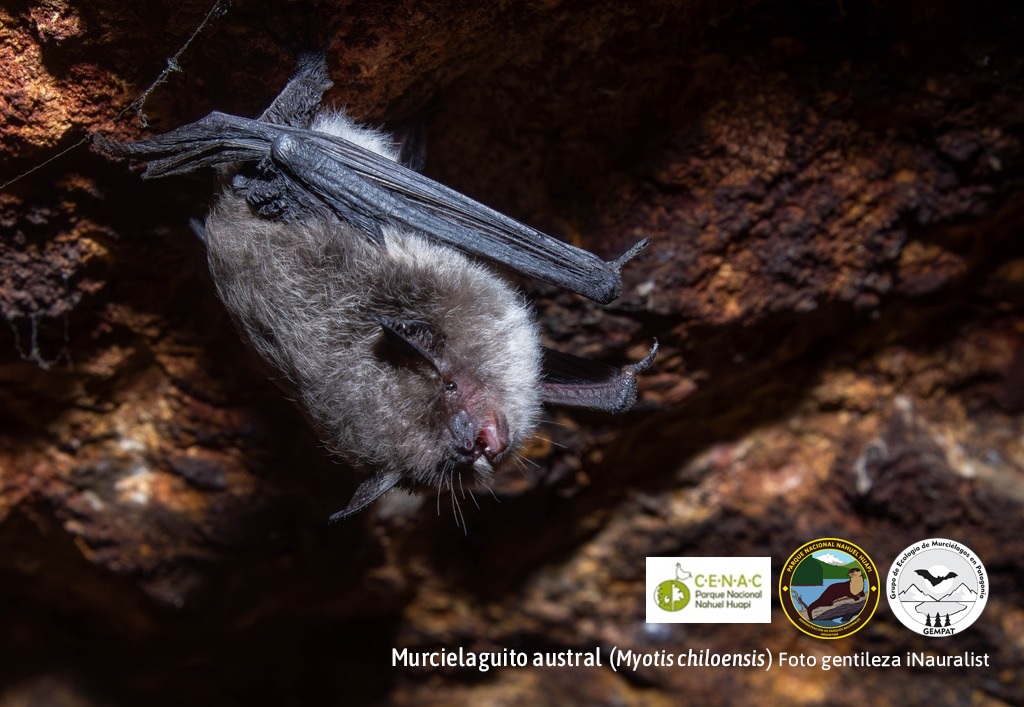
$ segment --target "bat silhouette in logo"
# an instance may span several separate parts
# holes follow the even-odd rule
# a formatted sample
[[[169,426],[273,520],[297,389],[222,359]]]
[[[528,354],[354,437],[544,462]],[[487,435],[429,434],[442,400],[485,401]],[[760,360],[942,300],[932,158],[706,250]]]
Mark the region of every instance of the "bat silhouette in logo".
[[[918,569],[914,571],[923,578],[929,581],[933,587],[948,579],[959,576],[955,572],[951,572],[941,577],[935,577],[927,570]]]
[[[111,154],[149,161],[144,177],[176,175],[205,167],[220,167],[223,189],[199,233],[206,246],[211,274],[220,296],[249,345],[280,375],[277,381],[301,407],[331,450],[370,472],[338,519],[361,510],[392,488],[455,493],[486,484],[491,475],[514,458],[537,425],[542,404],[566,405],[616,413],[631,409],[637,397],[636,377],[656,358],[657,341],[643,360],[618,368],[541,347],[537,323],[525,300],[498,272],[508,270],[548,282],[606,304],[621,290],[620,269],[648,243],[643,239],[611,262],[565,243],[492,210],[402,165],[416,161],[385,134],[359,126],[341,111],[319,109],[323,94],[331,85],[323,56],[304,59],[296,75],[258,120],[218,113],[149,140],[127,145],[96,137],[97,146]]]

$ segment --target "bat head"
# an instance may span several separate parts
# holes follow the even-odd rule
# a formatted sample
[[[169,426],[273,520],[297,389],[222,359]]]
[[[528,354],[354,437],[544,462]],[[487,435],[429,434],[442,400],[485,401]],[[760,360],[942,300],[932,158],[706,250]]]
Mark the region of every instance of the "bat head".
[[[486,472],[501,461],[510,444],[510,431],[507,417],[476,371],[449,346],[445,337],[427,322],[419,320],[400,320],[383,316],[372,316],[381,328],[382,334],[377,351],[377,355],[395,365],[410,368],[427,382],[425,392],[438,416],[438,429],[443,427],[447,434],[441,445],[455,468],[475,467],[482,456],[486,461],[479,470]]]
[[[541,352],[536,322],[521,296],[493,272],[446,248],[441,248],[408,233],[389,233],[385,259],[378,250],[364,262],[368,271],[358,277],[368,284],[362,322],[357,324],[368,353],[351,362],[357,365],[345,371],[344,404],[319,407],[341,417],[326,426],[341,449],[356,453],[355,460],[375,470],[342,514],[356,512],[395,485],[415,491],[462,495],[472,489],[487,486],[492,475],[512,461],[537,424],[541,403],[540,382]]]

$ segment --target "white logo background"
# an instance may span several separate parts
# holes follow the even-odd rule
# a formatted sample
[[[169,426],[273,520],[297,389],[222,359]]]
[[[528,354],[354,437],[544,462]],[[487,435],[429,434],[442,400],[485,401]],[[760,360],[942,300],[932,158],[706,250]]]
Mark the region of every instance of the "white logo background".
[[[771,557],[646,557],[646,623],[770,623],[772,590]],[[669,611],[657,605],[659,585],[669,580],[681,582],[689,591],[689,601],[684,607],[675,611]],[[662,593],[662,598],[678,599],[680,594],[671,587],[669,592]]]
[[[922,635],[942,637],[957,634],[972,624],[982,613],[988,599],[988,579],[986,570],[980,559],[966,546],[959,542],[942,538],[930,538],[912,544],[899,553],[889,572],[885,589],[892,612],[905,626]]]

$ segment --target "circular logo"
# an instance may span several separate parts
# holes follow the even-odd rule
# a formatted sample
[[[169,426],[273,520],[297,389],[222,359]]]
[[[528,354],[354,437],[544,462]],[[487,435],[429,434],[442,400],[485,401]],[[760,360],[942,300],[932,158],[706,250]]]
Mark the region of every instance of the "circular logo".
[[[663,610],[673,612],[681,610],[689,603],[691,596],[690,591],[687,586],[677,579],[671,579],[659,583],[655,589],[654,596],[654,600],[657,606]]]
[[[833,639],[846,637],[861,629],[872,617],[880,600],[878,571],[873,561],[860,547],[846,540],[834,538],[822,538],[807,543],[792,554],[783,567],[779,588],[780,603],[788,619],[801,631],[816,638]]]
[[[982,613],[988,598],[988,579],[986,569],[976,554],[963,544],[944,538],[931,538],[914,543],[900,552],[888,573],[886,588],[889,604],[894,614],[905,626],[922,635],[941,637],[958,634],[971,625]]]

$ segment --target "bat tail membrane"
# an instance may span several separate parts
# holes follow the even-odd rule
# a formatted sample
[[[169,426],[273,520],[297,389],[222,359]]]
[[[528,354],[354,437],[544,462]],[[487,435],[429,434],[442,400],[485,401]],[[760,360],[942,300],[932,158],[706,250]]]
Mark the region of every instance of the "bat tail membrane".
[[[632,409],[637,399],[637,388],[636,377],[653,363],[657,355],[659,345],[656,339],[650,351],[641,361],[620,368],[545,348],[544,353],[541,389],[542,400],[545,404],[581,408],[621,414]]]

